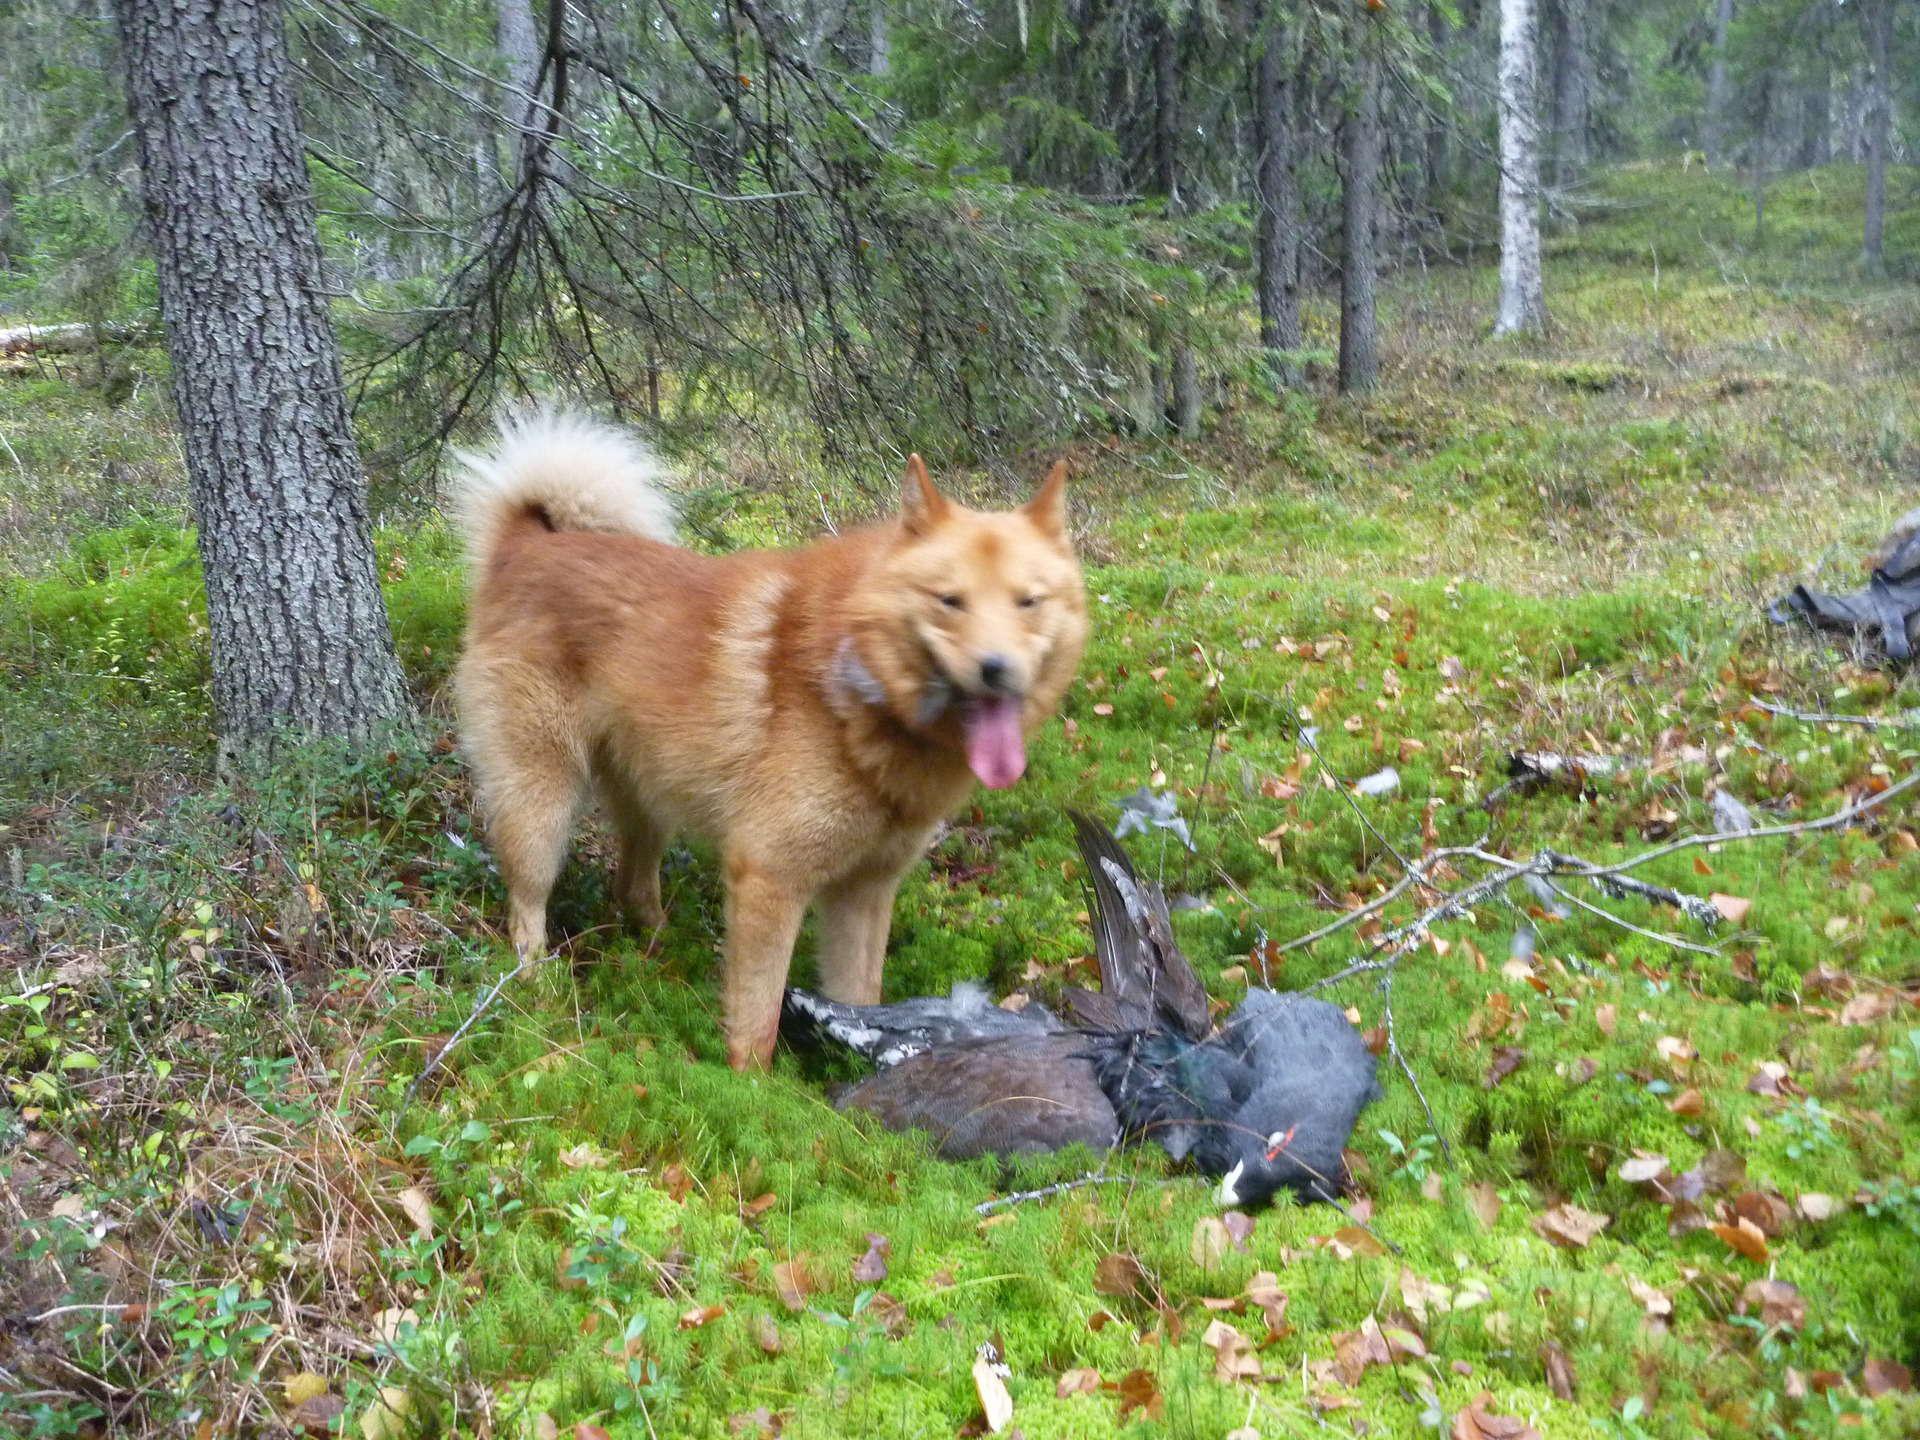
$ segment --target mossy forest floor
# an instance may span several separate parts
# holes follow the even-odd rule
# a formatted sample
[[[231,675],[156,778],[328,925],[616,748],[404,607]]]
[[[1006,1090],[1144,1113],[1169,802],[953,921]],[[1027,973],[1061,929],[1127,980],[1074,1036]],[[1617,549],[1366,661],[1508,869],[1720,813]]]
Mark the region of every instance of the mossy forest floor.
[[[0,599],[0,886],[0,1430],[10,1434],[323,1432],[521,1436],[955,1436],[977,1423],[976,1349],[1002,1347],[1016,1430],[1028,1436],[1482,1436],[1914,1435],[1920,1411],[1902,1372],[1920,1365],[1920,818],[1904,797],[1848,829],[1687,849],[1641,871],[1736,915],[1712,932],[1641,900],[1568,889],[1683,950],[1519,886],[1403,959],[1392,992],[1398,1037],[1437,1123],[1395,1067],[1355,1134],[1355,1212],[1279,1206],[1223,1246],[1204,1183],[1137,1149],[1106,1162],[1117,1182],[978,1216],[983,1198],[1084,1173],[1097,1157],[954,1166],[829,1108],[823,1063],[787,1053],[764,1078],[725,1070],[715,1020],[716,874],[700,850],[669,857],[670,928],[650,939],[610,925],[601,841],[590,830],[562,887],[562,958],[512,985],[409,1104],[408,1085],[507,964],[499,896],[446,738],[352,756],[307,751],[217,782],[208,772],[202,622],[159,378],[108,406],[83,374],[0,377],[13,570]],[[1550,252],[1551,336],[1518,346],[1484,338],[1495,280],[1485,264],[1403,276],[1383,318],[1395,346],[1381,393],[1362,402],[1238,393],[1201,444],[1089,443],[1074,451],[1095,621],[1083,675],[1021,784],[964,812],[900,895],[886,984],[900,996],[971,979],[1042,998],[1083,966],[1090,943],[1065,807],[1103,813],[1142,784],[1174,791],[1198,850],[1134,841],[1140,864],[1206,905],[1177,915],[1179,936],[1218,999],[1231,1003],[1264,960],[1279,986],[1308,984],[1365,954],[1370,926],[1282,953],[1276,947],[1385,892],[1403,854],[1476,840],[1510,857],[1548,846],[1604,861],[1712,824],[1716,790],[1771,824],[1817,818],[1920,766],[1920,728],[1803,723],[1752,703],[1895,717],[1920,694],[1762,617],[1762,599],[1815,570],[1849,587],[1888,521],[1915,502],[1920,289],[1852,273],[1858,172],[1827,169],[1777,187],[1758,239],[1744,197],[1701,176],[1651,168],[1613,174]],[[382,534],[394,620],[438,734],[462,607],[453,546],[433,523]],[[1519,747],[1637,756],[1623,777],[1481,805]],[[706,523],[733,539],[801,536],[817,501],[711,490]],[[1333,991],[1367,1029],[1384,1021],[1377,975]],[[1910,171],[1888,252],[1920,254]],[[1398,789],[1357,798],[1343,784],[1391,765]],[[1661,1199],[1656,1155],[1702,1213]],[[1302,753],[1299,722],[1315,724],[1327,772]]]

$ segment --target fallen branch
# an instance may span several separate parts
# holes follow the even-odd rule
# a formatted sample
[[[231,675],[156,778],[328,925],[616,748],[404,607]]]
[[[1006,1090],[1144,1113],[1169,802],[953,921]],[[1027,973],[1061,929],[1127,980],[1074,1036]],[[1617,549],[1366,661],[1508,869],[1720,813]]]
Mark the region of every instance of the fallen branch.
[[[1042,1199],[1084,1187],[1105,1184],[1161,1183],[1168,1182],[1141,1182],[1135,1177],[1094,1172],[1079,1177],[1030,1190],[1015,1192],[981,1202],[974,1207],[976,1213],[982,1216],[1032,1200]]]
[[[1493,810],[1511,794],[1525,794],[1549,784],[1571,782],[1583,790],[1590,779],[1609,778],[1641,766],[1645,763],[1635,758],[1591,753],[1568,754],[1550,751],[1518,751],[1509,756],[1507,764],[1509,780],[1488,794],[1482,802],[1482,809]]]
[[[1855,725],[1867,728],[1920,728],[1920,709],[1912,709],[1887,716],[1825,712],[1820,710],[1806,710],[1774,704],[1751,696],[1749,701],[1757,708],[1774,715],[1810,723]]]

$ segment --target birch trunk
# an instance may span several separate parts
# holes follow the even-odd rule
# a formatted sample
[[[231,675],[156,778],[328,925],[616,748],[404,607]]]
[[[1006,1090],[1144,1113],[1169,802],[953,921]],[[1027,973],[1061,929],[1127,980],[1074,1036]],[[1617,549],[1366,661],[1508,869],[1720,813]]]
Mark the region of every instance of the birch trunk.
[[[1725,160],[1729,80],[1727,59],[1728,39],[1734,9],[1733,0],[1716,0],[1709,67],[1704,148],[1709,168],[1719,168]]]
[[[1536,27],[1533,0],[1500,0],[1499,118],[1501,255],[1499,311],[1494,333],[1501,335],[1541,330],[1545,322],[1539,218],[1540,141],[1535,86]]]

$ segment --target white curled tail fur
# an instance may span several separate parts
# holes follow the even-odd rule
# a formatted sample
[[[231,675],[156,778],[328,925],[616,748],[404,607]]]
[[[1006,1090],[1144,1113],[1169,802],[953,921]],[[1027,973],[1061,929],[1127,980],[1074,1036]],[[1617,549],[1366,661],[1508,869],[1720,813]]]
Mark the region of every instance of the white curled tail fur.
[[[483,451],[455,451],[446,507],[465,538],[470,577],[481,574],[506,524],[524,517],[535,517],[554,530],[634,534],[670,544],[674,539],[674,506],[667,488],[668,467],[636,433],[573,410],[543,407],[503,414],[495,444]]]

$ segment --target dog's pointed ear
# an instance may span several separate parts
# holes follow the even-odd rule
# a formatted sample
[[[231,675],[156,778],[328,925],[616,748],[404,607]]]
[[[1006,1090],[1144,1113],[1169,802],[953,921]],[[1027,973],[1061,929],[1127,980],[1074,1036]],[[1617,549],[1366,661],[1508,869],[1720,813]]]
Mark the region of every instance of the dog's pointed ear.
[[[949,500],[937,490],[921,457],[915,452],[908,457],[903,485],[901,516],[905,529],[911,534],[921,534],[945,517],[950,508]]]
[[[1067,466],[1064,459],[1056,461],[1038,490],[1022,510],[1033,524],[1044,533],[1055,538],[1065,539],[1067,531],[1066,488]]]

